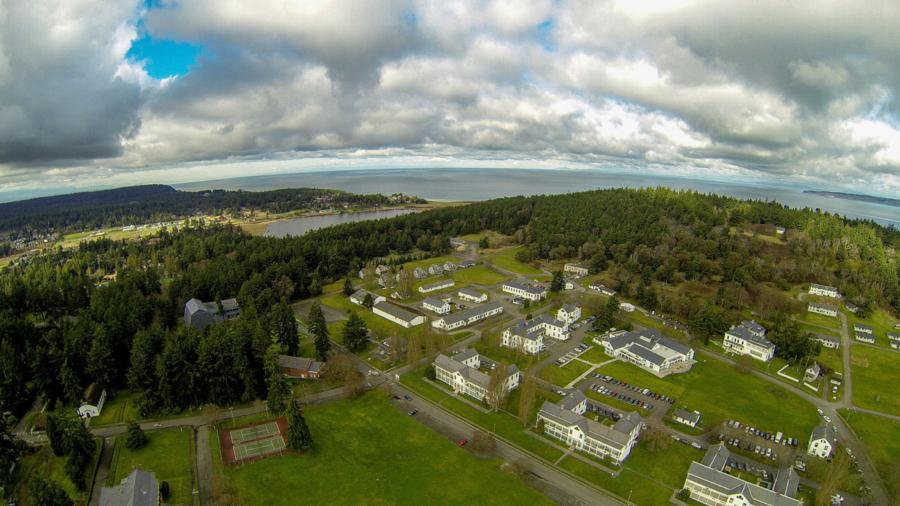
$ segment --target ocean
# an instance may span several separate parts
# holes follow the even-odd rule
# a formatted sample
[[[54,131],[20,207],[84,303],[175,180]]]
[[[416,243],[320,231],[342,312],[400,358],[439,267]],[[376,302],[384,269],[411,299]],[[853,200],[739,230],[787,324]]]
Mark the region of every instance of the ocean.
[[[256,191],[295,187],[307,187],[337,189],[359,194],[378,193],[387,195],[401,193],[437,201],[479,201],[518,195],[560,194],[599,189],[626,187],[633,188],[662,186],[680,190],[695,190],[702,193],[712,193],[744,199],[771,200],[797,208],[819,209],[851,218],[870,219],[882,225],[900,227],[900,208],[889,206],[803,193],[806,189],[829,190],[822,188],[768,184],[736,183],[633,173],[616,173],[602,170],[429,168],[416,169],[386,169],[340,170],[257,176],[178,184],[172,186],[181,190],[223,189]]]

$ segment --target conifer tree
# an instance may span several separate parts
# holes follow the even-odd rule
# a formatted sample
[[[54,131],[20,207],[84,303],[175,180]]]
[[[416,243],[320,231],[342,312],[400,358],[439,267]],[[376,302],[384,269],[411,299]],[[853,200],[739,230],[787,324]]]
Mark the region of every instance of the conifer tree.
[[[288,442],[288,447],[293,450],[298,451],[309,447],[312,443],[312,437],[309,429],[307,425],[300,406],[296,401],[290,401],[287,410],[288,421],[289,425],[287,430]]]
[[[321,306],[318,301],[315,301],[310,308],[308,319],[308,328],[314,337],[316,351],[321,360],[325,360],[327,354],[331,347],[329,339],[330,335]]]
[[[126,423],[127,428],[126,431],[125,447],[131,450],[136,450],[142,447],[148,443],[148,439],[140,427],[138,423],[133,420],[128,419]]]

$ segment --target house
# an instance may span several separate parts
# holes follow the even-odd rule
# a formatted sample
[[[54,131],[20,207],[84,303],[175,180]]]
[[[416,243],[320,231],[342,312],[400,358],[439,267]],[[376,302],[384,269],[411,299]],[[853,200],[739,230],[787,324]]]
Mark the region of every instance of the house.
[[[792,468],[781,469],[777,473],[771,489],[752,483],[744,481],[723,471],[729,462],[732,453],[722,444],[717,444],[710,447],[702,462],[692,462],[683,488],[690,492],[690,498],[700,503],[712,506],[803,506],[803,501],[795,499],[801,479]]]
[[[388,338],[378,342],[378,346],[379,350],[382,354],[386,356],[390,356],[394,350],[391,342],[393,338]],[[397,337],[397,341],[400,349],[396,351],[401,352],[401,353],[407,351],[408,342],[406,339]]]
[[[568,324],[571,324],[575,322],[581,317],[582,313],[581,305],[576,303],[577,304],[564,304],[557,312],[556,319],[564,322]]]
[[[572,274],[583,276],[588,275],[589,271],[589,267],[581,264],[573,263],[566,263],[564,266],[564,271],[574,273]]]
[[[464,327],[495,314],[503,313],[503,306],[498,300],[497,301],[449,315],[432,322],[432,326],[439,329],[449,330]]]
[[[892,332],[889,331],[887,334],[889,341],[890,347],[896,349],[900,349],[900,333]]]
[[[437,264],[431,264],[428,269],[429,276],[430,275],[435,276],[442,275],[444,271],[443,267]]]
[[[679,364],[693,360],[695,352],[691,347],[684,345],[662,335],[655,329],[627,332],[621,331],[608,333],[593,340],[603,347],[608,355],[636,365],[657,374],[665,371]]]
[[[855,332],[855,339],[858,341],[867,343],[871,344],[875,344],[875,336],[865,333],[859,332]]]
[[[814,382],[818,378],[821,373],[821,368],[818,363],[814,363],[808,367],[805,372],[804,381],[810,383]]]
[[[486,294],[469,289],[463,288],[458,291],[458,296],[460,299],[478,303],[484,302],[488,300],[487,294]]]
[[[700,420],[700,413],[696,411],[690,412],[686,410],[677,407],[673,414],[673,420],[677,423],[679,423],[693,427],[695,427]]]
[[[598,291],[603,295],[610,297],[616,295],[616,291],[602,284],[598,284],[590,284],[589,287],[592,290]]]
[[[450,304],[442,300],[431,297],[427,297],[422,301],[423,308],[434,312],[440,315],[446,314],[450,312]]]
[[[626,459],[634,446],[642,425],[642,418],[637,412],[626,413],[614,426],[605,425],[546,400],[538,413],[538,426],[543,425],[543,432],[552,437],[562,441],[568,446],[600,458],[609,457],[619,466]],[[564,398],[560,403],[571,408]]]
[[[476,265],[475,261],[471,260],[465,260],[457,263],[457,267],[461,269],[466,268],[472,267]]]
[[[385,273],[387,274],[383,274],[378,278],[377,283],[381,288],[386,288],[392,285],[393,278],[389,274]]]
[[[524,353],[531,354],[536,354],[540,352],[543,347],[543,332],[539,329],[530,330],[518,325],[505,330],[501,337],[501,346],[517,349],[521,348]]]
[[[373,313],[406,328],[410,328],[422,324],[425,320],[425,316],[411,311],[405,308],[386,301],[373,305]]]
[[[452,272],[457,270],[457,264],[451,261],[447,261],[443,266],[443,270],[446,271]]]
[[[76,411],[79,417],[83,418],[92,418],[100,415],[106,398],[106,391],[100,387],[98,383],[93,383],[85,390],[82,403]]]
[[[480,364],[480,358],[474,350],[467,350],[451,357],[439,353],[434,363],[437,380],[441,381],[450,386],[456,394],[462,393],[470,396],[480,401],[487,395],[491,376],[479,370]],[[503,387],[506,392],[513,390],[519,385],[521,378],[521,373],[515,365],[510,365],[507,369]]]
[[[573,391],[567,391],[568,395],[563,398],[557,405],[561,408],[572,412],[579,415],[583,415],[587,410],[587,404],[586,402],[587,398],[584,392],[577,389]]]
[[[826,316],[837,317],[838,313],[838,309],[836,306],[822,303],[810,302],[808,305],[808,312],[824,315]]]
[[[382,302],[386,301],[386,297],[361,289],[360,289],[350,296],[350,301],[355,304],[362,306],[364,303],[366,295],[368,295],[371,297],[371,301],[373,305]]]
[[[358,272],[358,276],[360,279],[364,279],[365,277],[365,267]]]
[[[567,290],[574,290],[575,286],[575,284],[572,280],[567,278],[565,281],[564,289]]]
[[[874,333],[874,328],[871,326],[858,323],[854,323],[854,331],[857,333],[863,333],[873,335]]]
[[[546,298],[547,294],[546,289],[529,286],[513,281],[502,284],[502,291],[509,293],[527,300],[536,301]]]
[[[391,269],[387,266],[382,264],[377,267],[376,266],[375,273],[376,276],[380,276],[384,274],[389,274],[391,273]]]
[[[782,235],[785,234],[785,227],[776,226],[775,228],[776,230],[776,234]]]
[[[413,272],[413,275],[415,279],[424,279],[428,277],[428,272],[424,269],[420,267],[416,267]]]
[[[313,359],[289,356],[285,355],[280,355],[278,359],[282,374],[287,377],[303,379],[318,379],[321,373],[323,364]]]
[[[826,297],[835,298],[842,298],[837,288],[829,286],[811,283],[809,289],[809,294],[817,295]]]
[[[765,338],[766,329],[754,321],[745,321],[739,326],[733,326],[730,330],[725,333],[723,344],[726,352],[732,352],[741,355],[749,355],[754,358],[766,362],[770,361],[774,357],[775,347],[774,343]]]
[[[537,317],[527,320],[521,320],[514,326],[509,328],[504,331],[504,335],[510,332],[510,338],[514,340],[514,336],[518,335],[523,337],[529,333],[538,332],[557,340],[564,341],[570,338],[568,326],[566,322],[555,319],[549,314],[543,314]]]
[[[418,290],[421,293],[427,293],[452,287],[456,284],[453,280],[442,280],[436,282],[424,285],[419,287]]]
[[[845,301],[845,308],[849,311],[855,314],[857,313],[858,309],[859,309],[857,305],[849,301]]]
[[[816,341],[822,344],[822,346],[832,349],[839,349],[841,344],[841,339],[838,337],[817,332],[812,332],[812,338]]]
[[[465,250],[469,246],[470,242],[463,239],[456,237],[452,237],[454,238],[450,238],[450,243],[452,248],[459,250]]]
[[[808,454],[816,456],[823,459],[827,459],[831,454],[835,445],[835,438],[833,433],[828,428],[826,424],[815,428],[811,434],[808,447]]]
[[[157,506],[161,504],[161,496],[159,492],[159,483],[155,476],[155,473],[146,471],[140,468],[136,468],[115,487],[102,487],[98,504],[105,506]]]
[[[198,330],[202,329],[207,325],[220,323],[235,318],[241,314],[241,309],[234,298],[222,300],[220,309],[218,302],[203,302],[194,298],[186,302],[184,308],[184,325],[193,327]]]

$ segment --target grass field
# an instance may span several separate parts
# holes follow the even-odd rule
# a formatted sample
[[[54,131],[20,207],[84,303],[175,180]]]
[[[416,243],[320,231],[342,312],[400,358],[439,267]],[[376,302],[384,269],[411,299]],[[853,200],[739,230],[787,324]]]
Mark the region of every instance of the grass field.
[[[658,505],[667,504],[674,491],[635,473],[627,469],[614,478],[608,473],[572,457],[567,457],[560,462],[560,467],[588,481],[625,499],[630,498],[631,503],[642,505]]]
[[[128,418],[139,420],[143,418],[139,414],[133,403],[136,395],[122,389],[114,398],[105,400],[102,412],[96,417],[91,420],[91,427],[96,427],[101,425],[119,423],[123,422]]]
[[[65,473],[65,466],[69,457],[56,457],[52,452],[49,445],[40,446],[36,453],[24,459],[20,459],[19,465],[14,472],[14,477],[11,484],[12,496],[18,499],[20,506],[30,506],[34,504],[28,490],[33,476],[40,476],[48,479],[63,489],[77,504],[86,502],[101,450],[102,440],[95,438],[96,446],[96,451],[86,473],[87,490],[79,492]],[[4,492],[3,497],[9,496]]]
[[[193,466],[191,449],[193,445],[193,431],[189,429],[172,428],[145,432],[149,441],[147,445],[135,451],[129,450],[124,446],[124,436],[118,437],[114,458],[107,482],[107,486],[112,486],[129,475],[134,468],[139,466],[145,470],[155,472],[157,480],[169,482],[170,489],[169,504],[190,504],[192,500],[192,472]]]
[[[593,367],[577,360],[574,360],[560,367],[553,364],[548,365],[540,372],[540,378],[560,387],[565,387],[579,376]]]
[[[520,262],[511,256],[495,256],[490,258],[491,262],[498,267],[518,274],[533,275],[542,274],[542,271]]]
[[[890,352],[868,346],[851,346],[851,363],[853,378],[853,403],[860,407],[895,415],[900,415],[900,390],[893,388],[884,388],[898,379],[897,370],[900,365],[900,353]],[[859,361],[868,362],[867,366],[861,365]]]
[[[647,448],[647,444],[644,440],[635,446],[625,463],[626,467],[646,476],[650,476],[677,490],[682,489],[691,462],[702,460],[705,455],[705,451],[700,451],[670,439],[668,449],[657,452],[650,452]]]
[[[897,323],[897,320],[880,311],[874,311],[872,317],[867,319],[860,319],[854,313],[845,312],[848,317],[848,324],[852,336],[854,323],[858,323],[873,326],[877,346],[889,348],[889,340],[887,336],[887,332],[900,332],[893,327]]]
[[[580,359],[595,364],[599,364],[612,359],[610,358],[599,345],[589,340],[588,341],[592,347],[587,351],[578,356]]]
[[[588,398],[623,412],[630,412],[635,411],[644,416],[648,414],[648,411],[625,402],[597,392],[589,389],[584,391]],[[668,409],[670,405],[661,402],[654,405],[654,409]],[[589,378],[584,381],[591,383],[599,383],[597,379]]]
[[[475,284],[480,285],[493,285],[507,281],[511,278],[486,267],[471,267],[464,269],[458,270],[452,274],[452,278],[459,283]]]
[[[841,326],[841,318],[828,316],[807,312],[803,312],[795,316],[796,319],[800,321],[809,323],[823,327],[840,330]]]
[[[479,352],[479,354],[497,362],[504,360],[509,364],[515,364],[522,372],[528,367],[529,361],[533,364],[549,356],[547,352],[541,352],[538,356],[528,355],[523,353],[519,361],[516,361],[517,352],[510,348],[484,344],[480,340],[469,346]]]
[[[900,462],[900,422],[869,414],[844,410],[840,410],[840,414],[850,425],[865,445],[870,456],[884,479],[888,480],[889,466],[893,463]]]
[[[318,300],[322,305],[345,311],[349,310],[356,312],[364,308],[351,302],[350,299],[341,292],[338,292],[327,296],[323,297]]]
[[[250,465],[225,469],[224,473],[246,504],[297,505],[297,496],[284,490],[302,491],[304,504],[422,504],[425,497],[430,504],[552,504],[548,499],[498,469],[500,460],[482,461],[389,405],[375,392],[359,400],[339,402],[309,409],[306,418],[315,442],[306,454],[291,453],[261,460]]]

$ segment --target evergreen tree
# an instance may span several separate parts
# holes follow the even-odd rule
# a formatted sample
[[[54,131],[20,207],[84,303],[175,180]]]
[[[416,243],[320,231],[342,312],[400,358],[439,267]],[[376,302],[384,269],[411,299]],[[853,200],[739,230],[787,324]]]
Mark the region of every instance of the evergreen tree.
[[[86,487],[85,475],[94,452],[96,449],[96,442],[94,441],[90,432],[83,424],[79,423],[74,426],[71,433],[72,447],[65,466],[65,471],[67,475],[78,490],[84,490]]]
[[[363,300],[363,306],[371,310],[374,304],[374,301],[372,296],[371,293],[366,293],[366,294]]]
[[[331,344],[329,339],[330,335],[319,301],[315,301],[311,306],[308,317],[308,328],[314,337],[316,351],[321,360],[325,360],[328,352],[331,348]]]
[[[565,281],[561,270],[558,270],[553,273],[553,277],[550,286],[550,291],[554,293],[558,293],[562,291],[565,287]]]
[[[349,297],[350,296],[355,292],[353,283],[350,278],[351,277],[346,277],[344,283],[343,288],[343,292],[345,296]]]
[[[345,346],[351,351],[355,351],[365,346],[368,332],[362,319],[358,314],[352,311],[348,310],[348,318],[342,330],[342,339]]]
[[[603,271],[607,269],[607,260],[604,254],[598,254],[591,258],[589,269],[591,274],[598,274]]]
[[[112,388],[118,372],[116,365],[116,360],[110,340],[108,332],[100,330],[91,347],[89,356],[88,367],[88,372],[97,382],[100,388]]]
[[[69,420],[58,414],[50,413],[46,417],[46,434],[49,441],[51,449],[54,455],[61,457],[67,455],[71,449],[71,441],[68,432],[69,427],[71,424]]]
[[[63,489],[48,479],[35,476],[33,477],[29,486],[29,493],[31,497],[32,504],[35,506],[73,506],[74,502]]]
[[[487,236],[485,235],[479,242],[479,248],[483,249],[487,249],[490,248],[490,242]]]
[[[312,443],[312,437],[299,404],[292,400],[289,404],[287,410],[287,414],[289,426],[287,430],[288,442],[288,447],[293,450],[298,451],[309,447]]]
[[[146,436],[138,423],[131,419],[127,419],[126,426],[125,447],[131,450],[136,450],[144,446],[149,442]]]
[[[873,312],[872,304],[870,299],[866,298],[858,307],[856,314],[857,317],[861,319],[867,319],[871,317]]]
[[[288,356],[297,356],[299,349],[299,325],[290,306],[285,300],[274,306],[270,320],[272,335],[274,341],[282,346]]]
[[[10,432],[4,430],[0,430],[0,488],[6,488],[12,481],[15,471],[14,466],[18,460],[25,446],[24,442],[16,440]]]
[[[278,360],[278,352],[274,348],[269,350],[266,356],[267,390],[268,388],[267,405],[269,410],[276,415],[280,415],[285,410],[285,402],[290,399],[291,391],[288,381],[281,372],[281,366]]]

